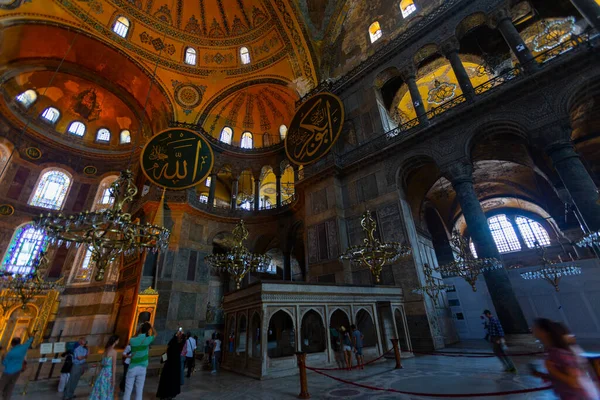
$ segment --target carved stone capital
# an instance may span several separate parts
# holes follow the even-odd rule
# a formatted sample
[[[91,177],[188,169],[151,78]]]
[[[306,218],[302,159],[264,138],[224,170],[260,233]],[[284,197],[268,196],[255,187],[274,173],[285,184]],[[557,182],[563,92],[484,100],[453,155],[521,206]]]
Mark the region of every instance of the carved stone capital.
[[[440,46],[442,54],[446,57],[447,57],[452,53],[458,52],[460,48],[460,44],[457,38],[453,36],[443,41]]]
[[[406,81],[411,79],[415,79],[417,71],[415,66],[411,63],[400,68],[400,74],[403,80]]]
[[[459,159],[441,166],[440,168],[444,177],[445,177],[454,185],[465,182],[473,182],[473,166],[470,160],[466,159]]]
[[[499,23],[507,19],[512,21],[512,18],[509,7],[504,7],[499,9],[498,9],[491,14],[489,18],[488,24],[491,28],[495,29],[497,28]]]
[[[570,140],[572,132],[572,129],[568,120],[560,120],[544,126],[536,130],[531,133],[532,142],[542,148],[547,149],[565,144],[570,144]]]

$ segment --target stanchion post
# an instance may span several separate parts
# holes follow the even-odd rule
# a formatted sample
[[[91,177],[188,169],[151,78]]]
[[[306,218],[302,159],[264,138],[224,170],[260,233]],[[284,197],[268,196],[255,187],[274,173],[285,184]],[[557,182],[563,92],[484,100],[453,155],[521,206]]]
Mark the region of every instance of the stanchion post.
[[[308,399],[311,397],[308,391],[307,385],[306,364],[306,352],[296,352],[297,363],[299,370],[300,381],[301,391],[297,398],[304,399]]]
[[[391,339],[395,355],[396,363],[395,369],[401,369],[403,368],[401,362],[401,354],[399,346],[399,340],[397,339]]]

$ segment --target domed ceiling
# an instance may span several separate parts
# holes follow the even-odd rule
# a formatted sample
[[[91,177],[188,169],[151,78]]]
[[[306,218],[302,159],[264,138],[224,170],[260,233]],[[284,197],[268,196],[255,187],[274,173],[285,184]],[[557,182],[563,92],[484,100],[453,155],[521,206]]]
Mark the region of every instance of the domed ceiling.
[[[198,124],[208,130],[223,103],[232,97],[223,94],[232,88],[246,88],[247,98],[235,124],[244,127],[245,108],[255,121],[254,132],[278,134],[279,124],[287,123],[295,101],[317,84],[317,62],[302,10],[296,2],[276,0],[47,0],[42,2],[17,2],[9,7],[0,7],[0,22],[4,26],[0,71],[10,75],[15,65],[44,65],[45,69],[53,71],[64,56],[66,61],[58,70],[94,82],[87,74],[99,75],[95,82],[98,88],[113,85],[108,91],[119,95],[134,113],[144,117],[154,134],[172,122]],[[129,26],[123,38],[114,32],[115,22],[121,17],[127,17]],[[262,124],[258,100],[250,107],[248,99],[261,98],[269,121]],[[190,47],[197,55],[194,64],[186,63],[186,51]],[[243,47],[249,50],[250,63],[244,63],[240,52]],[[285,104],[272,107],[268,103],[278,101],[277,96],[284,98]],[[275,95],[267,92],[265,82],[278,82],[269,88]],[[147,96],[150,81],[153,81],[150,96]],[[141,145],[150,134],[143,134]]]

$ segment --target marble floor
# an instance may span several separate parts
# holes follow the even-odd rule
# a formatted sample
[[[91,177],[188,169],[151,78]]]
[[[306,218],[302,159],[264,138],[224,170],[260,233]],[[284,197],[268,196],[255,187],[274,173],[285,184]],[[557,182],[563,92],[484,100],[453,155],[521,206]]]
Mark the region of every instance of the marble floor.
[[[519,370],[517,374],[503,373],[500,363],[496,358],[469,358],[426,355],[403,360],[403,370],[393,370],[395,363],[391,360],[375,363],[359,371],[323,371],[333,376],[362,385],[409,392],[439,394],[485,393],[516,390],[544,386],[542,381],[527,374],[527,363],[540,360],[532,357],[514,357]],[[202,371],[187,380],[178,399],[204,399],[276,400],[297,398],[299,391],[299,381],[297,376],[271,380],[259,381],[223,371],[215,375]],[[331,378],[311,372],[308,375],[309,391],[313,399],[373,399],[380,400],[395,399],[410,400],[439,399],[439,396],[408,395],[374,390],[339,382]],[[482,397],[478,396],[469,398],[511,399],[518,400],[546,400],[557,399],[550,390],[539,392],[506,396]],[[155,399],[158,378],[150,376],[146,381],[144,399]],[[30,393],[26,397],[38,400],[60,399],[59,393]],[[87,398],[89,386],[80,386],[76,396],[80,399]],[[22,398],[19,394],[12,399]],[[462,400],[468,397],[455,397]]]

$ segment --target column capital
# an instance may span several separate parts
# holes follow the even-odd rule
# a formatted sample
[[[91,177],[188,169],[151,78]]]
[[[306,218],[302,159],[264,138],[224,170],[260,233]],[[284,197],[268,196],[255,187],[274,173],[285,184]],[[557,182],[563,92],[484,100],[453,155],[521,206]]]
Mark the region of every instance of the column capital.
[[[416,73],[417,71],[415,66],[411,63],[406,65],[405,65],[400,68],[400,74],[403,80],[407,81],[407,80],[416,78]]]
[[[500,23],[505,20],[510,20],[512,24],[512,17],[509,8],[505,7],[503,7],[499,9],[490,14],[489,21],[488,25],[493,28],[497,28]]]
[[[455,37],[454,36],[445,40],[441,43],[440,47],[442,54],[446,57],[453,53],[458,53],[460,49],[460,45],[459,40]]]
[[[469,160],[465,159],[461,159],[446,164],[440,167],[443,176],[447,178],[453,185],[455,185],[466,182],[473,183],[473,168],[472,164]]]
[[[572,129],[568,120],[558,120],[537,129],[531,133],[532,141],[539,146],[546,149],[562,144],[570,144]]]

